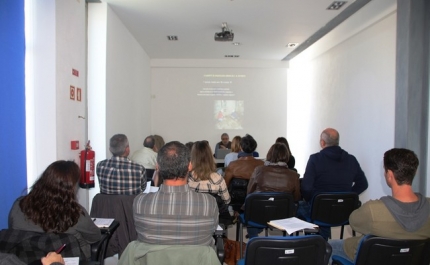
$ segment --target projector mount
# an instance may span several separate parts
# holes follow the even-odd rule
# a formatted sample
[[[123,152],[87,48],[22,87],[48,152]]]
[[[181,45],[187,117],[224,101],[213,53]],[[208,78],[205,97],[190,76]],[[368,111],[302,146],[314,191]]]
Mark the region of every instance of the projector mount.
[[[227,22],[223,22],[222,25],[222,32],[215,33],[214,40],[217,41],[233,41],[234,37],[234,35],[233,31],[228,28]]]

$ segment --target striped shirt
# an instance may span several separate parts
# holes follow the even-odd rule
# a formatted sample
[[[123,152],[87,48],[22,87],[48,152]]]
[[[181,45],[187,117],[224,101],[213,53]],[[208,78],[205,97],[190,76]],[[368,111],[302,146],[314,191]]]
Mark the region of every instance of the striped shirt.
[[[145,190],[147,182],[144,167],[132,161],[125,157],[113,156],[112,158],[101,161],[97,164],[96,172],[99,180],[100,192],[104,194],[113,194],[132,195],[137,194]]]
[[[198,193],[190,189],[188,185],[178,186],[167,186],[162,184],[159,191],[155,193],[141,194],[136,197],[133,204],[134,219],[139,241],[151,244],[168,245],[214,245],[213,235],[218,225],[218,209],[216,201],[214,197],[208,194]]]
[[[200,180],[195,177],[193,171],[188,178],[188,183],[189,187],[193,189],[197,192],[206,193],[211,193],[220,196],[225,204],[229,204],[231,200],[229,192],[223,177],[214,171],[210,176],[210,179],[206,180]]]

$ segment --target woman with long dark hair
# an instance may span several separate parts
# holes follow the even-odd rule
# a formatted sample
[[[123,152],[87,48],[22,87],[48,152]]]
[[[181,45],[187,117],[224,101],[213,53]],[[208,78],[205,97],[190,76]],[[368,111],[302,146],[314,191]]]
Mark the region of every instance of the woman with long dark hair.
[[[98,241],[102,238],[100,230],[93,222],[88,213],[78,202],[76,196],[80,175],[80,171],[78,165],[71,161],[56,161],[47,167],[40,177],[33,185],[28,195],[18,198],[13,205],[9,215],[9,228],[13,229],[36,232],[42,232],[65,233],[74,235],[78,240],[85,257],[90,258],[90,244]]]

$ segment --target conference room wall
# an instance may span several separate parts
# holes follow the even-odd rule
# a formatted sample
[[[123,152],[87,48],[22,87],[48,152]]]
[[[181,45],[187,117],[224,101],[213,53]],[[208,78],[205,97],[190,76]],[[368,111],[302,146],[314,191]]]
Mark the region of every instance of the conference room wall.
[[[227,132],[231,139],[237,135],[251,134],[256,140],[258,144],[257,150],[261,157],[265,157],[270,147],[278,136],[285,136],[286,130],[286,95],[287,63],[275,63],[240,60],[236,61],[206,60],[159,60],[151,62],[152,114],[152,130],[162,135],[166,141],[177,140],[183,142],[202,140],[208,140],[212,149],[220,139],[222,133]],[[240,101],[241,110],[238,119],[230,119],[228,110],[225,110],[225,118],[217,120],[216,104],[222,101],[227,102]],[[238,127],[229,127],[231,124]],[[214,91],[210,89],[221,89]]]
[[[289,77],[288,81],[287,116],[288,123],[287,134],[299,171],[304,172],[309,155],[320,150],[319,139],[321,131],[327,127],[335,127],[340,133],[340,146],[350,153],[356,156],[369,181],[369,188],[361,196],[362,201],[378,198],[391,193],[384,181],[382,163],[383,153],[394,146],[395,73],[396,12],[391,9],[381,15],[370,25],[358,31],[348,38],[339,43],[332,37],[340,34],[338,32],[346,29],[354,31],[353,18],[342,25],[329,34],[312,48],[290,61]],[[321,53],[314,52],[324,47],[325,51]],[[327,43],[333,43],[327,50]]]
[[[108,148],[109,140],[114,134],[122,133],[128,136],[131,153],[141,148],[144,138],[151,133],[151,100],[150,77],[150,59],[144,50],[116,15],[106,3],[89,4],[88,13],[88,86],[89,93],[88,100],[88,136],[91,141],[96,152],[96,163],[112,156]],[[95,187],[88,192],[88,203],[84,205],[90,208],[92,199],[99,191],[98,180],[96,176]],[[81,197],[79,201],[85,201]]]

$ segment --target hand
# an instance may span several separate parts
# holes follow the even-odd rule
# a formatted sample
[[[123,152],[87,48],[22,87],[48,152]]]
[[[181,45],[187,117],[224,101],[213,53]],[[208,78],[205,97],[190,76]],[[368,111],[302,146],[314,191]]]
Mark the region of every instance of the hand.
[[[46,256],[41,259],[41,261],[43,265],[50,265],[51,263],[58,262],[62,264],[65,264],[62,256],[61,255],[54,252],[49,252]]]
[[[225,146],[221,145],[220,144],[219,149],[227,149]]]

